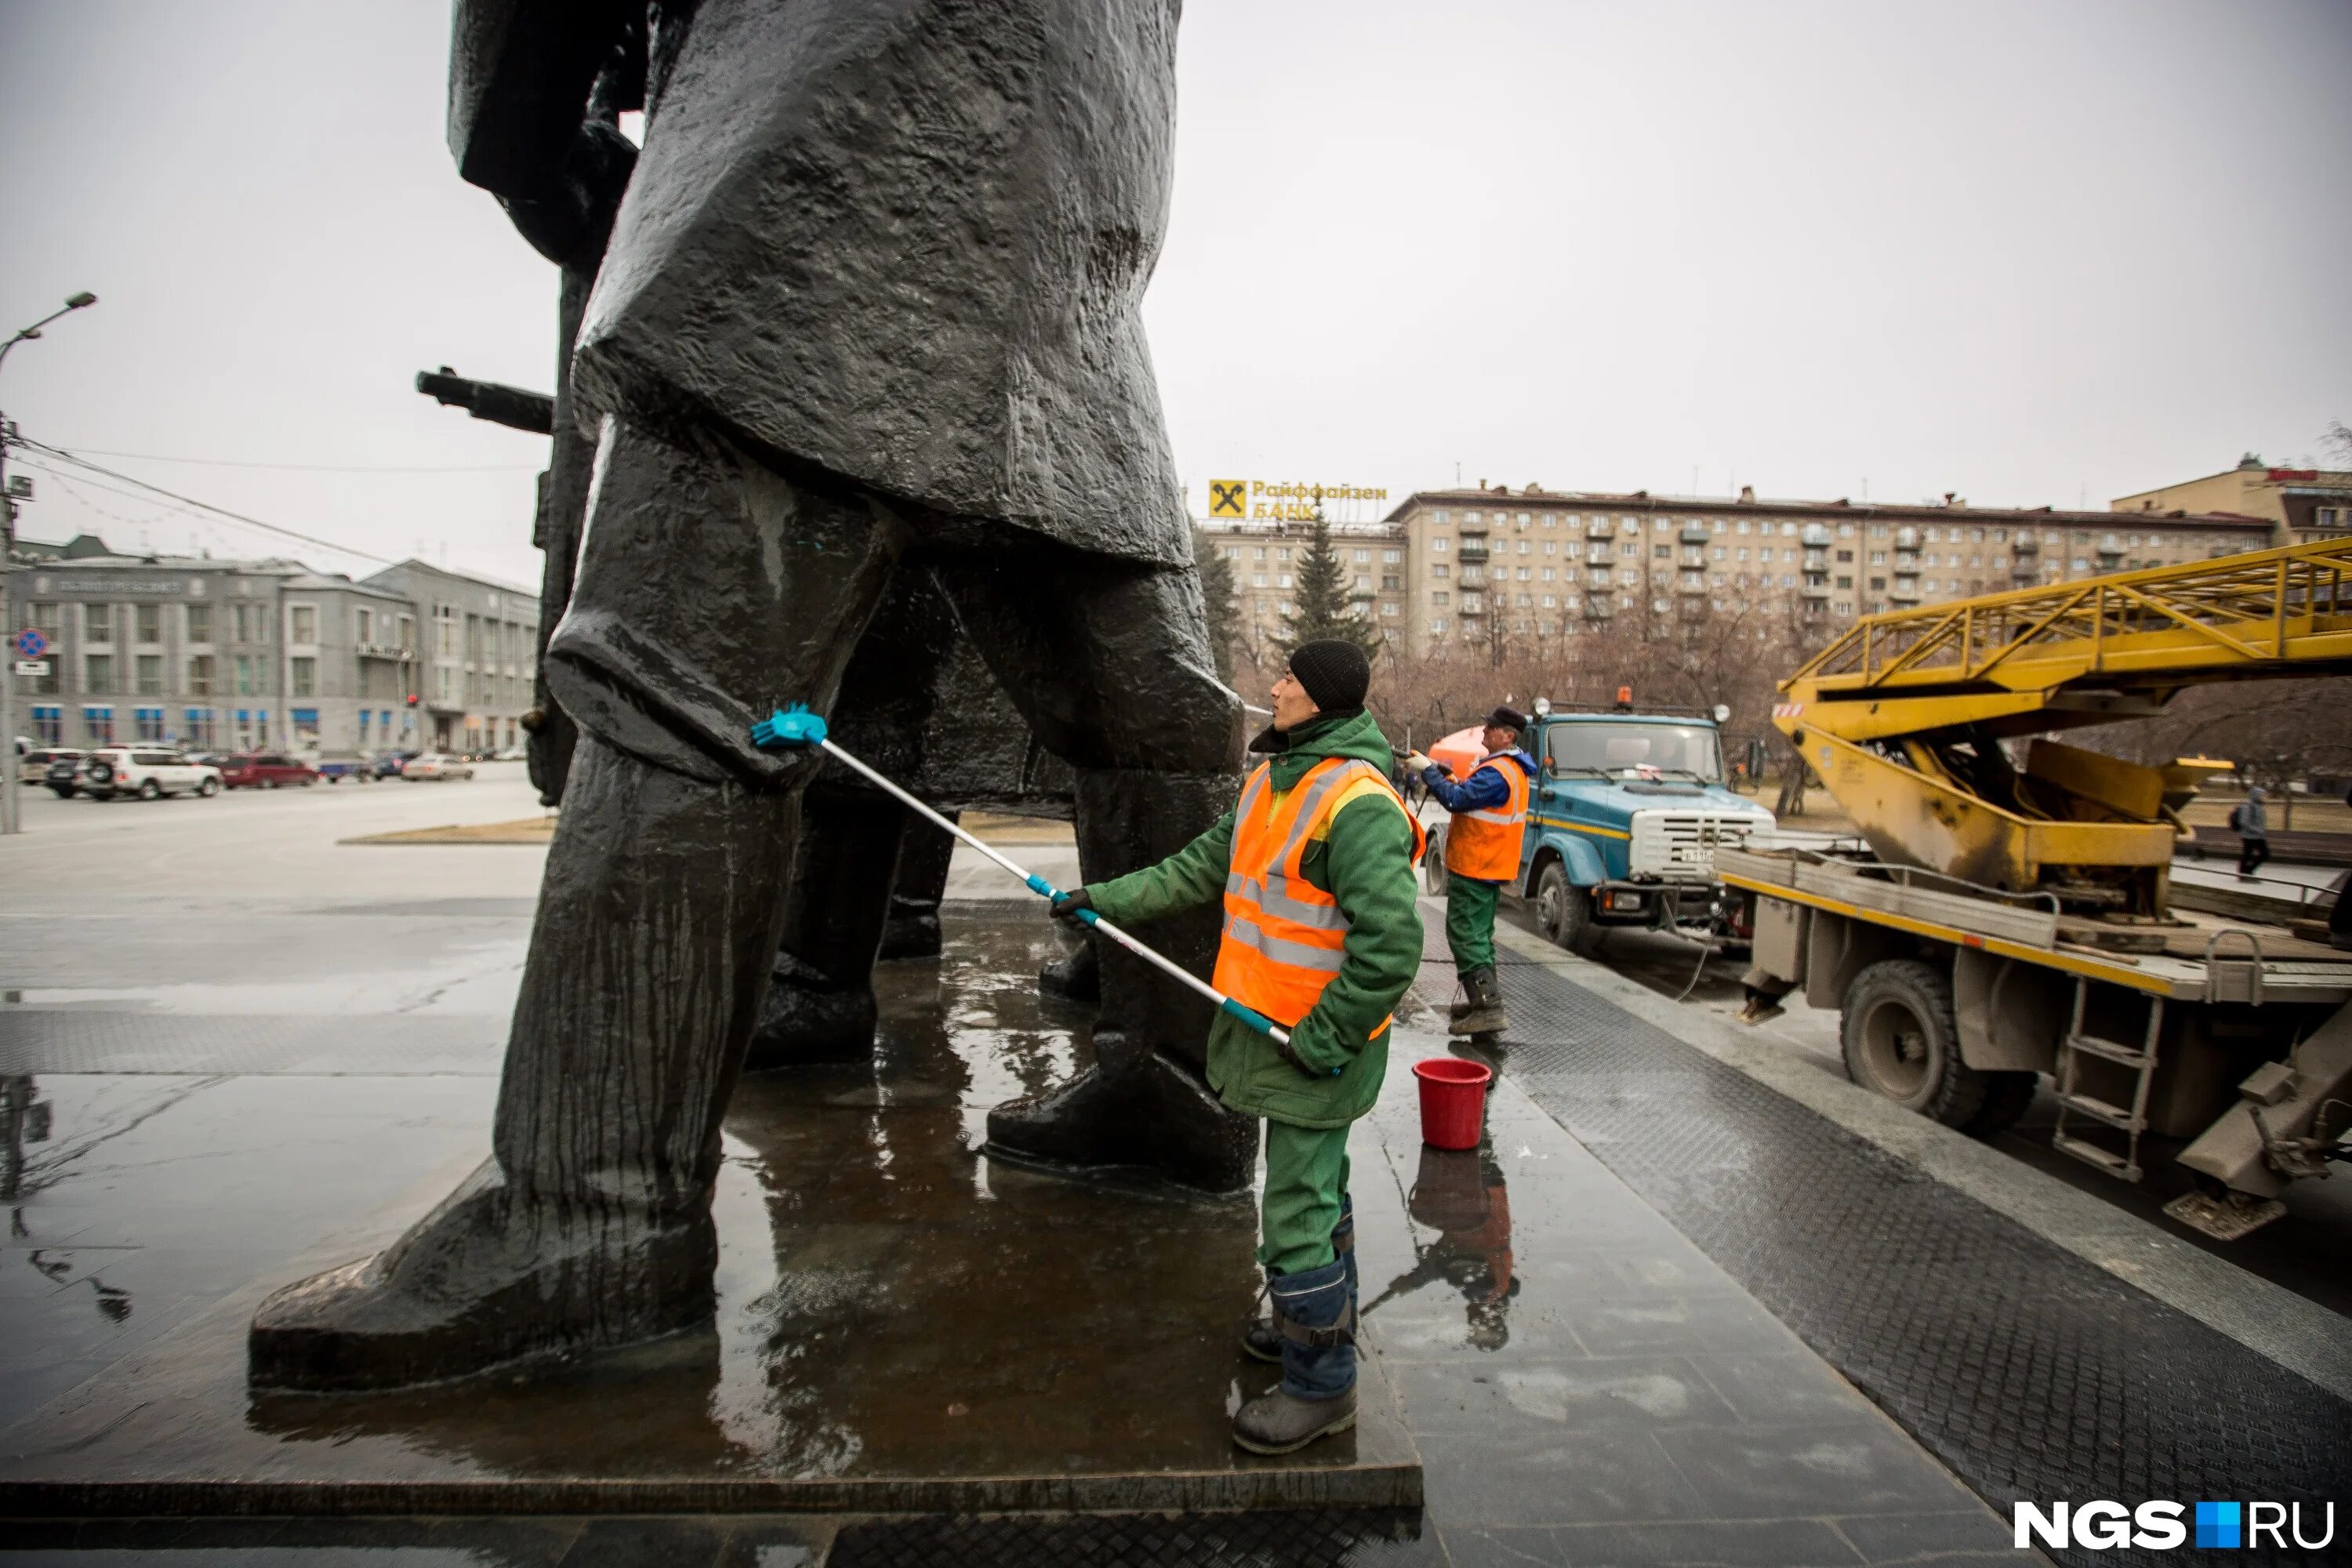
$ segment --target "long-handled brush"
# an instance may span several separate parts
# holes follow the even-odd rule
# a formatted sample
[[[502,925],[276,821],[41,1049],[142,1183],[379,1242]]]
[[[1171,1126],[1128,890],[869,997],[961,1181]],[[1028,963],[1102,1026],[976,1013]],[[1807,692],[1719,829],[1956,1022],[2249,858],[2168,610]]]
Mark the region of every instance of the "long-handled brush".
[[[752,725],[753,745],[771,752],[818,749],[856,772],[931,823],[973,848],[1049,901],[1061,898],[1063,890],[1024,868],[947,818],[829,739],[824,720],[798,703]],[[1227,995],[1127,933],[1091,909],[1080,909],[1076,916],[1088,926],[1214,1003],[1218,1006],[1283,1046],[1288,1045],[1288,1032],[1266,1016]]]

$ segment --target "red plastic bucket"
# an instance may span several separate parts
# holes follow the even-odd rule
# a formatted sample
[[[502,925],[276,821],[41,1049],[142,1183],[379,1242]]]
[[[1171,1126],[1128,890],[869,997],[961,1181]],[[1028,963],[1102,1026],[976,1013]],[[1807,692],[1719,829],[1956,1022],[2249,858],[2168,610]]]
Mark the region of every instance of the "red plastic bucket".
[[[1467,1150],[1476,1147],[1480,1138],[1486,1096],[1493,1070],[1480,1063],[1444,1056],[1415,1063],[1412,1070],[1418,1080],[1423,1142],[1443,1150]]]

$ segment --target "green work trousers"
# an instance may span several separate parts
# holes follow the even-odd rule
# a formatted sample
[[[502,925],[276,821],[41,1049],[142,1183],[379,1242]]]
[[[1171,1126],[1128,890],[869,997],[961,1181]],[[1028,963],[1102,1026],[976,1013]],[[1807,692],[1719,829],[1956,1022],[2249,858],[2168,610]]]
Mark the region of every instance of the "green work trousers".
[[[1349,1182],[1348,1126],[1318,1130],[1269,1119],[1265,1123],[1265,1176],[1262,1206],[1262,1240],[1256,1255],[1262,1267],[1286,1275],[1322,1267],[1335,1260],[1331,1234],[1339,1221]]]
[[[1499,884],[1467,878],[1449,872],[1445,923],[1446,940],[1459,974],[1495,965],[1494,928],[1500,890]]]

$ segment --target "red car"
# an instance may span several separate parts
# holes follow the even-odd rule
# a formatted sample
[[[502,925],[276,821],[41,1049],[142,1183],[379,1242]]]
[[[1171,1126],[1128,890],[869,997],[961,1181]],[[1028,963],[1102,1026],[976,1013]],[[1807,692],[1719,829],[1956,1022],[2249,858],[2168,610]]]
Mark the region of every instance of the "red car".
[[[229,788],[255,787],[274,788],[290,784],[312,785],[320,776],[317,770],[305,763],[278,753],[242,753],[223,758],[219,764],[224,786]]]

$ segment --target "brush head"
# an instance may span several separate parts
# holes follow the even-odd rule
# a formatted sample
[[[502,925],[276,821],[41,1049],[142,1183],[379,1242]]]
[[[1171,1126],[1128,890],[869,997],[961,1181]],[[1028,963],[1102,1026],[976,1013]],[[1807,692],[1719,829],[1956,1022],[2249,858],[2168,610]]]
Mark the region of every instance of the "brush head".
[[[804,704],[795,703],[788,709],[777,710],[767,719],[755,722],[751,728],[752,743],[760,750],[784,751],[813,748],[826,739],[827,728],[822,716],[810,711]]]

